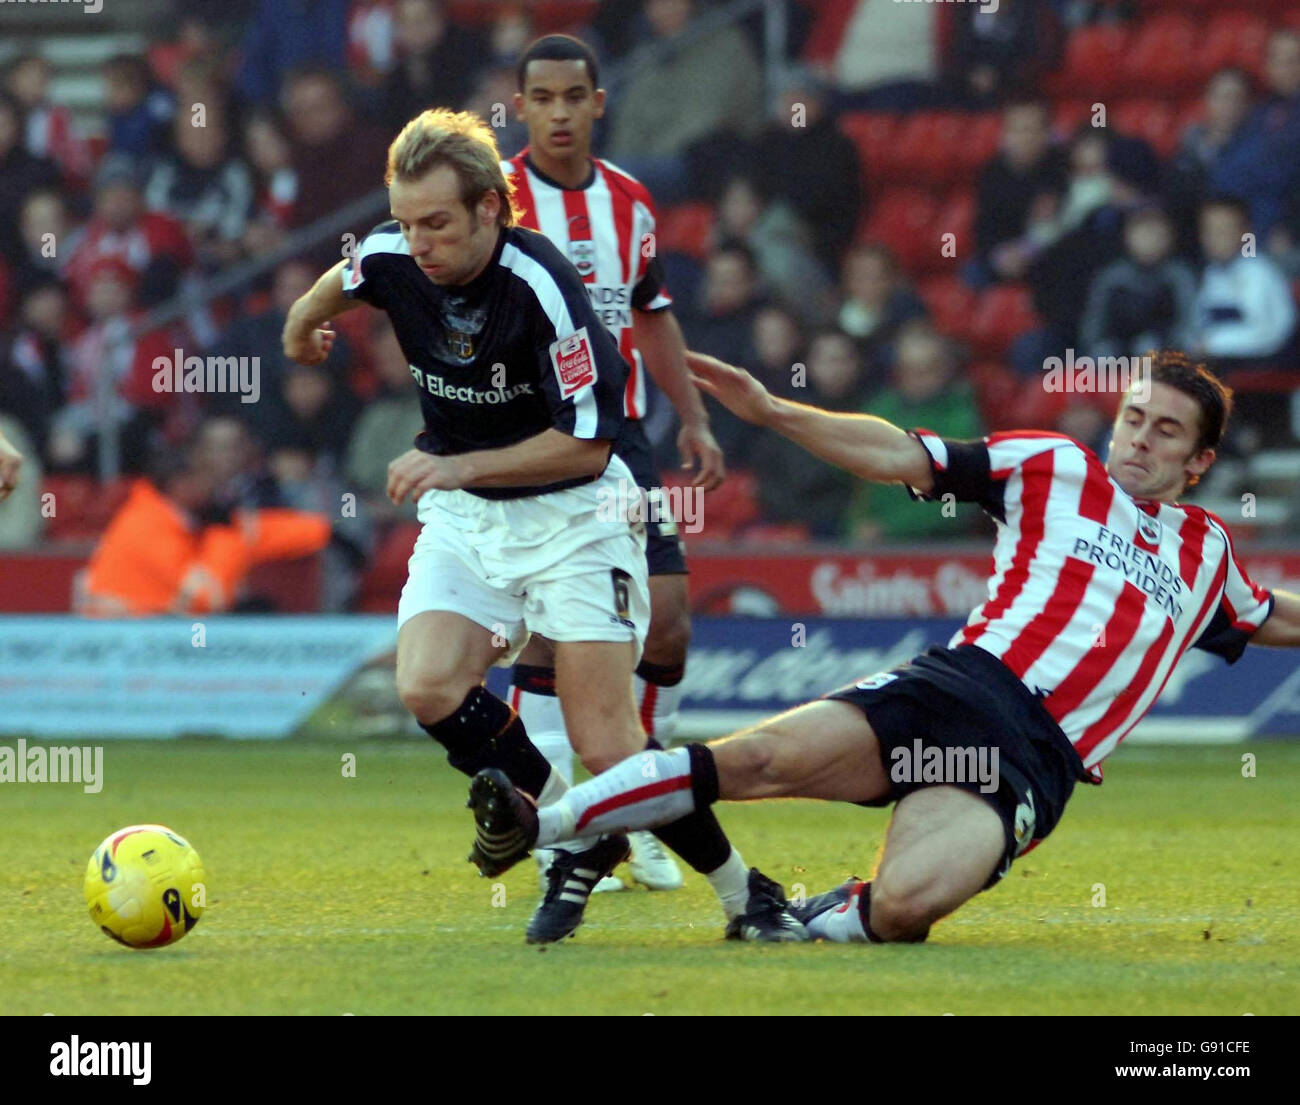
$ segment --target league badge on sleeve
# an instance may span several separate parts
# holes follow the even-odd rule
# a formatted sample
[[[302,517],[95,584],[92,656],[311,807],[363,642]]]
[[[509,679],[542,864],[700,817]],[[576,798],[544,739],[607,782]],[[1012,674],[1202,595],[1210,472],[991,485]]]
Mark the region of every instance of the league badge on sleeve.
[[[561,398],[566,399],[595,383],[597,375],[594,352],[588,331],[585,326],[568,337],[557,341],[551,345],[549,351],[553,367],[560,389]]]

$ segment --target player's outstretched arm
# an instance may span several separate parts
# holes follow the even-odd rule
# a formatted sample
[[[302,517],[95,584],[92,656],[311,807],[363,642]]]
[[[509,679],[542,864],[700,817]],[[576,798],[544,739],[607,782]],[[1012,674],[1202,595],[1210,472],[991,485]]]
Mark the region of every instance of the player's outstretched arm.
[[[1276,589],[1272,591],[1274,602],[1273,610],[1263,624],[1251,637],[1251,643],[1275,647],[1300,647],[1300,595]]]
[[[7,439],[0,431],[0,502],[8,497],[17,485],[20,471],[24,459],[22,454]]]
[[[677,442],[683,469],[698,464],[698,471],[692,483],[711,491],[721,484],[726,474],[723,454],[712,434],[706,409],[691,380],[686,361],[686,346],[680,327],[670,308],[655,311],[632,311],[635,342],[641,353],[647,371],[674,408],[681,422]]]
[[[333,346],[335,332],[327,326],[328,321],[339,314],[358,306],[361,301],[348,297],[343,290],[343,271],[347,260],[338,263],[321,276],[313,287],[293,304],[288,313],[282,335],[283,350],[287,358],[304,365],[316,365],[324,362]]]
[[[696,386],[716,399],[743,420],[775,430],[814,455],[862,479],[884,483],[904,482],[924,495],[933,489],[933,477],[926,449],[899,427],[874,416],[834,413],[772,396],[758,380],[742,369],[702,354],[688,351],[687,360]]]

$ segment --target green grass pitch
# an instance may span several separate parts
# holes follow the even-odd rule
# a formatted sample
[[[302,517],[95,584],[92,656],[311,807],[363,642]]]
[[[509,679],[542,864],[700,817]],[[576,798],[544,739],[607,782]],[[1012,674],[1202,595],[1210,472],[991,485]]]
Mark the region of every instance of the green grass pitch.
[[[1299,743],[1125,749],[1111,760],[1103,788],[1080,786],[1057,832],[996,887],[936,926],[921,946],[741,945],[722,941],[722,917],[705,881],[688,873],[686,889],[671,893],[636,891],[596,896],[575,939],[543,950],[523,944],[523,930],[539,893],[531,860],[494,885],[464,861],[473,828],[464,804],[465,783],[426,742],[106,742],[103,793],[87,796],[76,784],[0,786],[4,823],[0,882],[0,1012],[12,1014],[478,1014],[1275,1014],[1300,1012],[1300,894]],[[204,857],[210,880],[208,909],[195,932],[173,947],[140,953],[121,948],[95,930],[82,904],[81,880],[90,852],[110,830],[138,822],[162,822],[185,834]],[[889,814],[802,800],[719,806],[721,819],[748,860],[785,884],[819,892],[851,872],[870,873]],[[1255,778],[1242,777],[1244,752],[1256,755]],[[343,777],[343,754],[356,755],[356,778]]]

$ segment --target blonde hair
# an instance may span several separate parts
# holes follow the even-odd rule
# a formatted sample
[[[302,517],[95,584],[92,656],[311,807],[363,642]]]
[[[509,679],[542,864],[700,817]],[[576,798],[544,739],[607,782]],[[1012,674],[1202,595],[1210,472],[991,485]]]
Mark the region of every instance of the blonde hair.
[[[502,201],[496,223],[504,228],[515,225],[519,214],[514,204],[514,189],[501,170],[501,159],[492,128],[474,112],[454,112],[442,107],[425,111],[407,123],[389,147],[384,183],[390,186],[396,178],[406,182],[420,179],[433,169],[446,165],[455,171],[459,179],[461,200],[470,212],[487,191],[496,191]]]

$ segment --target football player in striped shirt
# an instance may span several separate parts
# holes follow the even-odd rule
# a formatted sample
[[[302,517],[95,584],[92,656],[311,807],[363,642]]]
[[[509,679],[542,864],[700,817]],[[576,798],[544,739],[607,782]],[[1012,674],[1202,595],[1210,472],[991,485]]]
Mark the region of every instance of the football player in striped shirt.
[[[1176,352],[1153,353],[1121,399],[1107,462],[1063,434],[1031,432],[994,433],[980,441],[958,442],[863,415],[831,413],[773,397],[745,371],[693,353],[687,357],[700,386],[745,420],[770,428],[861,479],[905,485],[916,498],[975,501],[996,520],[997,534],[987,597],[949,643],[739,734],[712,743],[638,755],[538,810],[488,773],[473,780],[478,830],[515,835],[517,856],[559,837],[642,827],[721,800],[808,797],[874,806],[896,803],[876,873],[790,907],[812,936],[838,942],[921,942],[932,924],[1005,876],[1013,862],[1055,829],[1076,782],[1101,783],[1103,762],[1151,707],[1183,652],[1195,646],[1235,662],[1248,643],[1300,647],[1300,596],[1255,585],[1239,565],[1225,523],[1201,507],[1176,501],[1213,464],[1231,406],[1231,393],[1205,367]],[[996,765],[990,778],[963,769],[978,761]]]
[[[650,579],[651,621],[643,655],[635,674],[635,691],[641,722],[652,741],[667,742],[675,729],[690,635],[687,570],[682,539],[658,487],[660,482],[641,420],[645,414],[647,370],[674,407],[682,424],[677,443],[685,465],[698,464],[693,484],[706,492],[720,484],[726,470],[702,401],[690,382],[683,340],[655,250],[655,212],[651,196],[640,183],[609,162],[592,156],[592,131],[606,104],[594,53],[582,41],[566,35],[548,35],[529,44],[517,63],[516,113],[528,128],[528,147],[501,167],[514,187],[522,225],[547,235],[576,266],[597,315],[617,340],[630,369],[623,397],[626,422],[613,448],[656,508],[647,512],[647,563]],[[536,634],[514,668],[511,698],[535,744],[566,779],[572,780],[573,754],[556,694],[552,644]],[[652,834],[629,833],[631,878],[654,890],[677,889],[682,883],[681,871]],[[543,888],[560,892],[551,871],[555,848],[536,851]],[[622,889],[623,883],[611,875],[597,889]]]
[[[516,225],[512,196],[490,127],[474,114],[430,109],[407,124],[389,148],[386,176],[393,219],[371,230],[349,258],[329,269],[290,310],[282,336],[286,357],[311,366],[323,362],[335,339],[327,320],[364,301],[388,313],[420,397],[424,426],[413,446],[389,465],[388,495],[397,504],[413,498],[422,524],[398,607],[397,690],[423,729],[447,749],[449,763],[468,774],[496,768],[544,804],[569,786],[532,744],[516,711],[483,685],[489,666],[512,663],[532,631],[547,635],[555,644],[556,685],[575,745],[589,770],[598,771],[648,747],[631,689],[651,612],[643,524],[630,513],[605,512],[603,502],[634,477],[612,448],[622,429],[627,366],[572,265],[546,236]],[[706,807],[656,830],[691,864],[708,875],[738,938],[784,940],[802,935],[777,886],[746,866]],[[557,856],[552,885],[526,929],[529,943],[548,943],[568,937],[580,924],[593,886],[628,856],[627,837],[610,833]],[[470,853],[483,875],[494,875],[495,843],[487,838]]]

